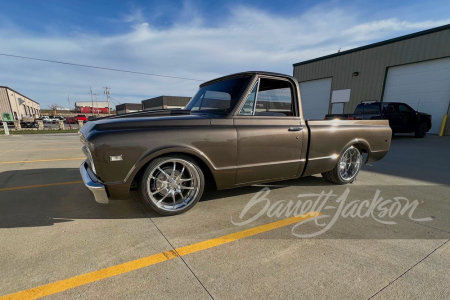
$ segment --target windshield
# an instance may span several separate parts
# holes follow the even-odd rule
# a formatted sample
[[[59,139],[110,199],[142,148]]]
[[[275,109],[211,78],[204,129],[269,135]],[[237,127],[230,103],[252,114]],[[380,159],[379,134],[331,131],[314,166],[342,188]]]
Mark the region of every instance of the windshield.
[[[187,105],[185,109],[191,110],[192,112],[201,111],[224,112],[231,112],[240,98],[250,79],[250,77],[239,77],[220,82],[200,88],[196,94]]]

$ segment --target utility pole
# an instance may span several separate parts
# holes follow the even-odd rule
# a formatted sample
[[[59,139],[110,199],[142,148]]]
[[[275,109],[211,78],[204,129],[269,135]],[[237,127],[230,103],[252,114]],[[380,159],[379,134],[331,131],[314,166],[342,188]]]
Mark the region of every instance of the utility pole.
[[[70,97],[69,94],[67,99],[69,103],[69,113],[71,108],[70,101]]]
[[[95,98],[97,109],[97,115],[99,118],[99,112],[98,105],[97,94],[92,94],[96,97]]]
[[[107,87],[103,87],[105,88],[104,95],[105,93],[107,97],[108,107],[108,112],[109,116],[111,114],[110,107],[110,98],[109,100],[110,91],[108,91],[112,88]]]
[[[93,99],[92,94],[93,96],[92,89],[90,86],[90,94],[92,106],[91,105],[92,109],[92,113],[91,111],[92,115],[94,112],[94,106]]]

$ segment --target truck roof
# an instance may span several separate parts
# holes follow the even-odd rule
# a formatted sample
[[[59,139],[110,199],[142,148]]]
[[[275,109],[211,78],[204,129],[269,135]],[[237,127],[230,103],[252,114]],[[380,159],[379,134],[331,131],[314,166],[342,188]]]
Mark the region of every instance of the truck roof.
[[[261,75],[274,76],[281,77],[292,80],[297,83],[297,79],[295,77],[285,74],[277,73],[273,72],[259,71],[247,71],[245,72],[241,72],[228,75],[221,77],[205,82],[200,85],[200,87],[203,87],[212,84],[216,82],[225,80],[236,77],[248,76]]]

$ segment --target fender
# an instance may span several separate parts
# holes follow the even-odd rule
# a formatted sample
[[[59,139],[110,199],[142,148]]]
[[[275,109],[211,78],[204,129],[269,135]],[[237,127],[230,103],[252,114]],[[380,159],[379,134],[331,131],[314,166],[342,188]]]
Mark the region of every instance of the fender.
[[[214,177],[217,169],[214,165],[204,153],[196,149],[185,147],[179,147],[173,146],[175,147],[169,147],[157,150],[143,155],[141,159],[136,163],[128,173],[125,179],[124,178],[124,182],[131,185],[131,182],[142,167],[155,158],[165,154],[176,153],[183,153],[192,155],[201,160],[205,163],[213,175]]]
[[[367,152],[368,155],[364,164],[366,164],[369,162],[369,158],[372,152],[372,151],[369,144],[365,139],[361,139],[355,138],[356,139],[352,140],[346,144],[342,150],[341,149],[340,155],[342,155],[345,149],[350,146],[352,145],[356,145],[361,144],[365,147],[362,148],[368,151]]]

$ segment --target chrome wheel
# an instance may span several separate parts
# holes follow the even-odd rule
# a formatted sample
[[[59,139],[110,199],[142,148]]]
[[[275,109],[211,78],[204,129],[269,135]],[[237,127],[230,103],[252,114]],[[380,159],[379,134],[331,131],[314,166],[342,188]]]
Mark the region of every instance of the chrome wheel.
[[[362,162],[362,156],[360,151],[356,148],[352,146],[347,149],[342,155],[339,162],[339,168],[338,173],[342,180],[349,181],[353,179],[358,173],[360,169]]]
[[[147,179],[146,186],[146,191],[150,201],[161,210],[171,212],[182,210],[191,204],[196,198],[200,189],[200,178],[199,173],[195,166],[190,162],[180,158],[171,158],[161,162],[152,168]]]

